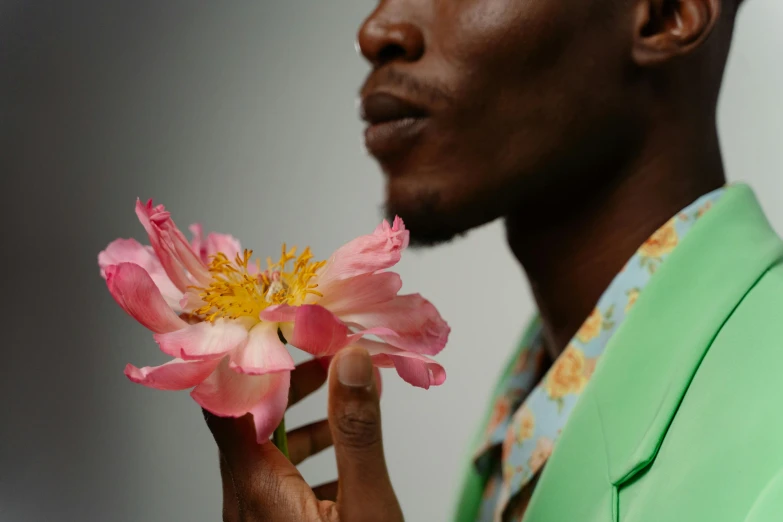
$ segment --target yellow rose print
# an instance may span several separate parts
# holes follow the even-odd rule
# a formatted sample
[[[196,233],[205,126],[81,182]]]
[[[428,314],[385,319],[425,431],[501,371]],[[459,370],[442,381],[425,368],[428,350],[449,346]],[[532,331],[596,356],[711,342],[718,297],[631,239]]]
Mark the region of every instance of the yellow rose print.
[[[584,353],[573,345],[569,345],[553,365],[550,371],[545,378],[545,389],[548,395],[554,399],[561,399],[569,393],[577,393],[581,392],[587,381],[585,374],[585,358]]]
[[[638,298],[640,292],[638,288],[633,288],[627,292],[628,297],[628,301],[625,308],[625,312],[628,313]]]
[[[509,415],[511,406],[508,397],[502,396],[495,404],[493,411],[486,429],[486,434],[488,435],[494,432],[504,419]]]
[[[596,337],[600,334],[603,322],[603,318],[600,310],[596,307],[582,325],[576,335],[578,340],[583,343],[587,343]]]
[[[517,361],[515,363],[514,367],[512,371],[514,374],[518,374],[524,372],[528,364],[530,356],[530,349],[525,349],[521,354]]]
[[[697,219],[703,216],[712,206],[712,201],[707,201],[703,206],[699,208],[696,214]]]
[[[554,444],[551,439],[542,436],[537,442],[536,447],[530,457],[528,464],[532,473],[536,473],[540,469],[550,456],[553,450]]]
[[[510,463],[506,462],[503,466],[503,476],[505,481],[509,481],[517,473],[522,472],[523,469],[522,466],[515,466]]]
[[[524,406],[521,411],[518,419],[519,427],[518,439],[516,440],[520,443],[525,440],[532,438],[535,427],[535,419],[532,411],[528,406]]]
[[[642,245],[639,249],[639,253],[644,257],[659,258],[666,254],[670,253],[674,249],[678,242],[678,238],[673,218],[658,230],[646,241]]]

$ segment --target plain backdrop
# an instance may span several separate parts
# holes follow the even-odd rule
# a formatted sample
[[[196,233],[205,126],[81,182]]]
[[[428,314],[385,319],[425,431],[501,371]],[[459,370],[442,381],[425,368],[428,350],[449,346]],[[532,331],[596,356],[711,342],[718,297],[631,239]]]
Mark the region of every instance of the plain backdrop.
[[[355,94],[368,69],[354,49],[356,28],[376,3],[364,0],[194,1],[0,0],[0,173],[3,198],[1,298],[3,343],[0,364],[0,522],[56,521],[103,522],[212,521],[220,519],[221,494],[215,448],[198,408],[185,393],[157,392],[129,383],[121,373],[126,363],[157,364],[164,360],[149,335],[115,305],[97,271],[96,253],[115,237],[145,238],[132,210],[136,196],[165,202],[181,226],[200,220],[206,229],[232,233],[263,256],[277,253],[281,242],[310,246],[323,257],[347,240],[372,230],[381,219],[382,179],[374,162],[363,153]],[[458,490],[465,451],[483,411],[493,383],[533,309],[526,284],[504,243],[502,227],[496,223],[452,244],[430,251],[408,252],[399,266],[407,290],[420,292],[432,300],[454,328],[449,345],[438,359],[449,371],[446,385],[427,391],[415,389],[387,373],[383,403],[385,442],[392,479],[409,522],[447,521]],[[730,179],[751,182],[778,230],[783,224],[783,32],[783,3],[779,0],[749,0],[740,18],[720,108],[720,129]],[[301,466],[313,485],[335,478],[334,455],[330,450]],[[294,426],[325,416],[324,392],[293,409],[288,422]]]

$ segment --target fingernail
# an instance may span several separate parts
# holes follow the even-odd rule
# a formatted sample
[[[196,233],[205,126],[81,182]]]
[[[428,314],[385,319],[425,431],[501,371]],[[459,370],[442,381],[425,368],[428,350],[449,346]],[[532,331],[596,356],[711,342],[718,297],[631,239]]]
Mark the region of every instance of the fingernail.
[[[340,383],[346,386],[353,387],[366,387],[371,385],[373,377],[372,365],[368,355],[364,350],[348,348],[346,353],[342,354],[337,362],[337,376]]]

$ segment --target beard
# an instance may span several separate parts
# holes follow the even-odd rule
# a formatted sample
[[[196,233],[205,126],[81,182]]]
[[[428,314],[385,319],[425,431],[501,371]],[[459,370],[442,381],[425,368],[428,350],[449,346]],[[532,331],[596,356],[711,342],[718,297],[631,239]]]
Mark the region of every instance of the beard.
[[[431,247],[447,243],[460,236],[466,235],[467,231],[461,231],[456,229],[436,211],[437,206],[431,203],[423,202],[416,207],[386,204],[384,211],[386,218],[391,222],[397,215],[404,221],[406,228],[410,234],[410,246],[416,248]]]
[[[385,217],[391,221],[396,216],[401,217],[410,233],[410,245],[415,248],[441,245],[466,235],[471,229],[479,227],[501,216],[497,212],[497,207],[489,201],[477,199],[458,205],[446,204],[441,194],[430,191],[413,194],[407,194],[403,197],[388,196],[384,208]]]

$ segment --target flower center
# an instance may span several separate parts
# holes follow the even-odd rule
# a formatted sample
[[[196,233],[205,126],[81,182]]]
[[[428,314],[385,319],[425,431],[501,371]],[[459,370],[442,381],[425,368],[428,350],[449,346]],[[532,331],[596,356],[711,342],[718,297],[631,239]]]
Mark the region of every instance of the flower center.
[[[231,260],[223,253],[214,254],[209,265],[209,271],[212,277],[209,286],[195,288],[205,305],[193,312],[209,321],[221,318],[236,319],[240,317],[250,317],[257,320],[260,313],[266,308],[273,305],[299,305],[303,303],[308,294],[322,295],[314,289],[319,285],[310,283],[320,269],[325,265],[325,261],[311,262],[313,256],[308,246],[297,258],[295,246],[289,251],[283,243],[280,260],[276,263],[272,262],[271,257],[267,259],[267,270],[261,271],[259,259],[251,263],[252,251],[246,250]]]

